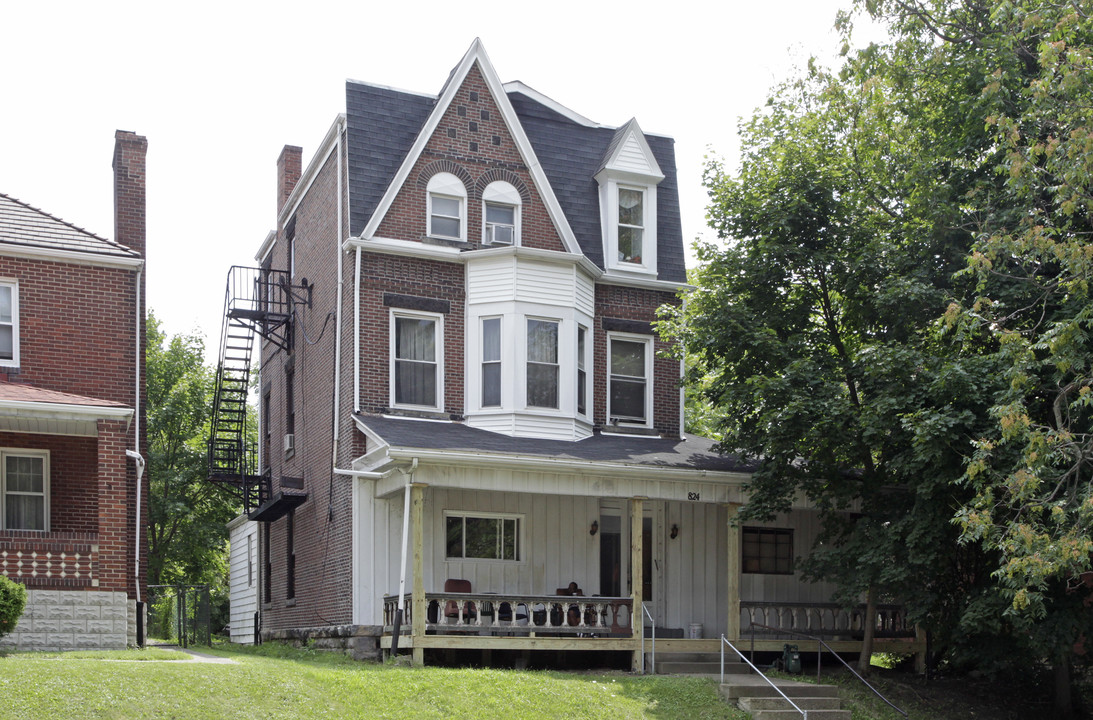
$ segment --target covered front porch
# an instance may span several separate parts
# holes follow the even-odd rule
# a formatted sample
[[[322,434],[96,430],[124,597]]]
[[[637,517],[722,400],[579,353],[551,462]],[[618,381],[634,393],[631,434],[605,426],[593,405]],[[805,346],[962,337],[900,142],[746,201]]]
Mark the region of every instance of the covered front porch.
[[[640,671],[647,653],[692,653],[719,652],[722,637],[758,651],[781,650],[793,631],[820,637],[841,653],[859,648],[864,628],[864,611],[830,605],[832,586],[803,582],[792,569],[793,560],[808,551],[819,530],[819,514],[803,505],[769,524],[736,523],[748,474],[694,439],[596,437],[576,443],[504,438],[461,426],[369,418],[370,448],[354,477],[354,624],[379,626],[383,650],[411,651],[415,663],[424,663],[426,650],[606,651],[629,653],[631,669]],[[877,651],[914,652],[919,643],[896,607],[879,612]],[[503,452],[510,441],[521,453]],[[401,588],[402,620],[397,622]],[[792,638],[804,651],[809,643]]]

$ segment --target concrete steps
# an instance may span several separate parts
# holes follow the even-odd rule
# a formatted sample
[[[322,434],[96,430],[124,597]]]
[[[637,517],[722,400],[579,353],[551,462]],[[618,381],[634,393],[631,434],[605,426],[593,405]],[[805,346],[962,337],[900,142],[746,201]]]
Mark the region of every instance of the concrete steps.
[[[753,720],[795,720],[801,718],[801,714],[772,687],[755,674],[727,676],[719,691],[723,699],[735,703],[742,709],[751,714]],[[829,685],[815,685],[798,681],[777,679],[773,683],[801,709],[808,711],[808,720],[851,720],[851,711],[842,709],[837,687]]]

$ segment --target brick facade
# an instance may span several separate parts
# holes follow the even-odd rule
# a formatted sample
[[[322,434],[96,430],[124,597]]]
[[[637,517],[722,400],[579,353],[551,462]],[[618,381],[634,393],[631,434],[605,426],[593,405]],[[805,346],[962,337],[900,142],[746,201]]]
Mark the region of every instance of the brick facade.
[[[113,160],[115,205],[115,241],[124,248],[90,235],[106,249],[102,261],[67,256],[64,251],[38,257],[8,255],[0,241],[0,276],[18,281],[19,367],[6,369],[7,387],[69,394],[86,419],[80,431],[64,427],[31,433],[0,429],[0,449],[48,451],[49,531],[0,530],[0,571],[29,587],[28,608],[20,627],[6,642],[27,649],[116,648],[135,642],[135,598],[144,595],[146,544],[142,543],[139,578],[135,573],[135,546],[147,517],[148,478],[145,474],[138,513],[136,463],[125,456],[128,449],[146,456],[144,323],[145,279],[142,263],[146,242],[146,138],[118,130]],[[56,399],[29,402],[28,418],[46,417]],[[128,408],[131,417],[117,417]],[[100,406],[106,409],[95,419]]]

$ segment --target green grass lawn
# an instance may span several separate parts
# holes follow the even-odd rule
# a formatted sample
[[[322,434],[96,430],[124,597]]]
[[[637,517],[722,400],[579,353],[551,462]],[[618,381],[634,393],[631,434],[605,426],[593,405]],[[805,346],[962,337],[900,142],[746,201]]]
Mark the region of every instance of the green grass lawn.
[[[354,662],[340,655],[267,645],[251,651],[219,646],[212,652],[236,660],[236,664],[208,664],[162,661],[165,651],[149,650],[112,653],[18,654],[0,655],[0,718],[26,720],[74,718],[260,719],[359,718],[507,718],[623,719],[630,718],[743,720],[748,716],[718,700],[715,681],[705,679],[633,676],[622,673],[566,673],[475,669],[415,668]]]

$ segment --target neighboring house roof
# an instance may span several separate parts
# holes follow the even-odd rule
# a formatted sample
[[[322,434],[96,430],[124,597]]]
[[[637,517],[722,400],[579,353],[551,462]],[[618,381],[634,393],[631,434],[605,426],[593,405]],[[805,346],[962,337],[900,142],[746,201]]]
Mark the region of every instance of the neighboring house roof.
[[[0,382],[0,430],[14,432],[30,432],[93,437],[97,434],[96,423],[97,419],[131,419],[134,410],[122,403],[47,389],[23,383]]]
[[[507,96],[584,255],[602,270],[604,266],[598,183],[594,178],[618,133],[618,129],[581,123],[575,114],[564,115],[557,108],[525,91],[519,82],[505,87]],[[346,85],[346,102],[350,212],[350,233],[357,236],[363,231],[437,103],[436,97],[351,81]],[[665,177],[657,187],[657,216],[658,278],[663,281],[686,282],[684,247],[680,218],[673,138],[644,135]]]
[[[120,244],[87,231],[8,195],[0,192],[0,246],[15,246],[52,251],[71,252],[121,258],[140,259],[139,254]]]
[[[694,471],[747,473],[755,469],[733,456],[720,454],[714,450],[715,441],[695,436],[686,436],[681,439],[597,434],[577,442],[508,436],[454,422],[435,422],[356,413],[356,422],[394,449],[472,453],[485,456],[526,457],[611,465],[628,465]]]

